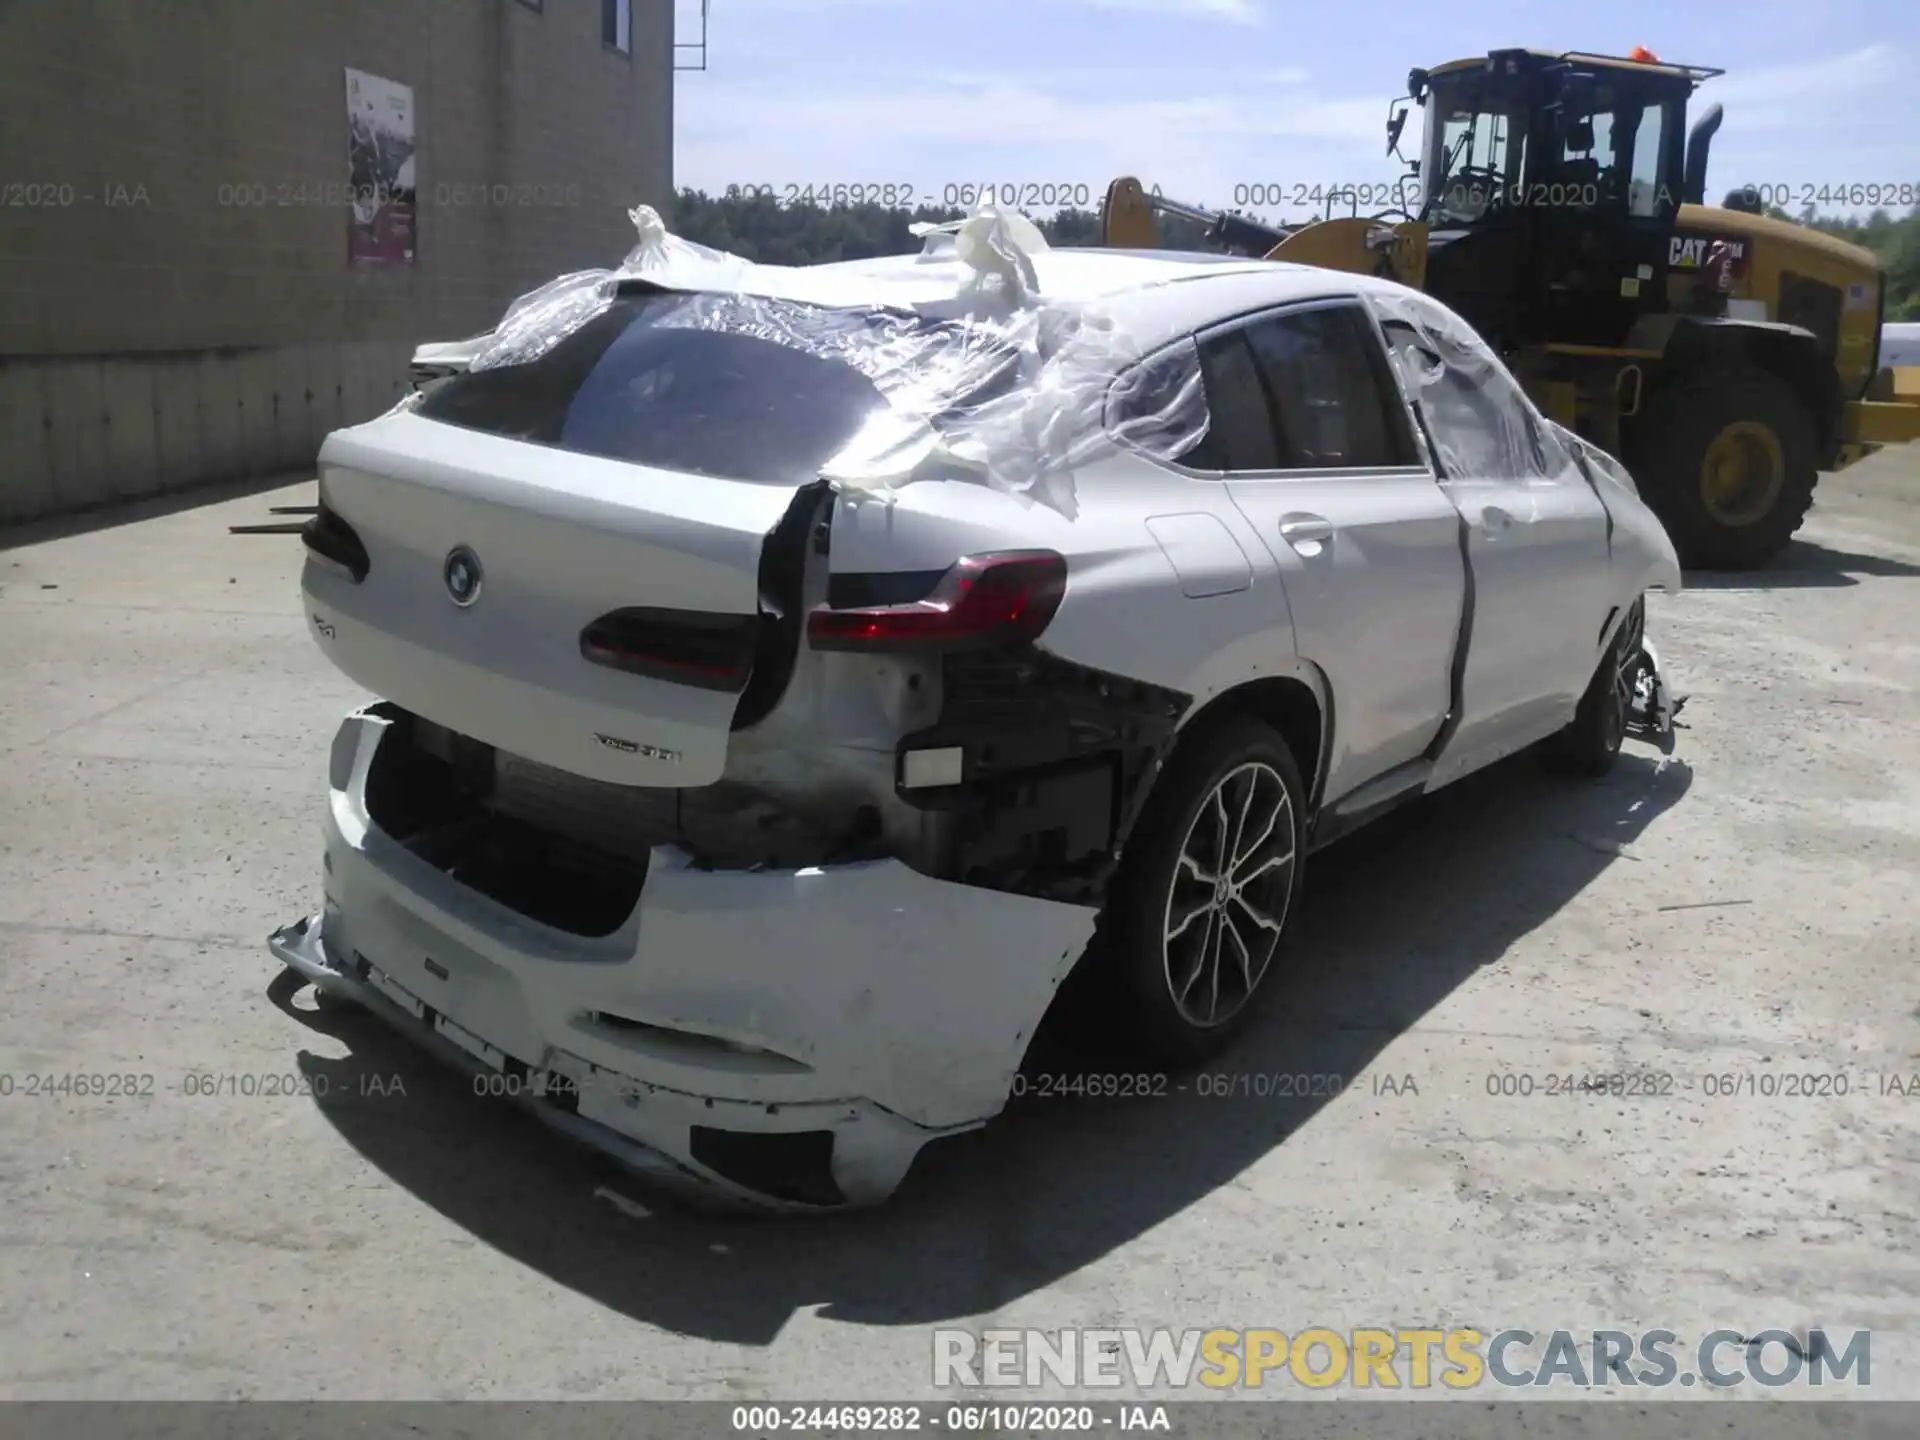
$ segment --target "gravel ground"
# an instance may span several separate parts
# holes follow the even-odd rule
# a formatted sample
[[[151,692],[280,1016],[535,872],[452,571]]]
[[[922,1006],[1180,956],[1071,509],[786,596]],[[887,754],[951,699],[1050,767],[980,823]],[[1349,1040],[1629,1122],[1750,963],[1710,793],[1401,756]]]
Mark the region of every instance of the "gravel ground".
[[[0,1072],[1,1398],[932,1398],[932,1327],[1471,1325],[1549,1330],[1872,1329],[1874,1396],[1920,1397],[1920,1102],[1886,1077],[1920,1084],[1920,703],[1920,457],[1884,455],[1823,485],[1816,513],[1782,566],[1756,577],[1713,577],[1654,607],[1649,625],[1690,703],[1672,760],[1637,746],[1603,784],[1557,782],[1525,758],[1471,779],[1316,858],[1292,973],[1261,1026],[1220,1066],[1242,1093],[1143,1100],[1031,1099],[927,1163],[889,1210],[817,1223],[718,1221],[667,1208],[425,1062],[380,1026],[277,979],[263,937],[317,903],[325,748],[340,714],[363,697],[325,665],[300,622],[297,539],[230,535],[226,527],[311,498],[311,485],[0,535],[0,851]],[[1669,1077],[1652,1096],[1548,1095],[1549,1076],[1626,1072]],[[61,1074],[155,1077],[139,1097],[28,1093]],[[1346,1076],[1339,1095],[1280,1097],[1275,1074]],[[325,1076],[328,1099],[276,1093],[273,1076]]]

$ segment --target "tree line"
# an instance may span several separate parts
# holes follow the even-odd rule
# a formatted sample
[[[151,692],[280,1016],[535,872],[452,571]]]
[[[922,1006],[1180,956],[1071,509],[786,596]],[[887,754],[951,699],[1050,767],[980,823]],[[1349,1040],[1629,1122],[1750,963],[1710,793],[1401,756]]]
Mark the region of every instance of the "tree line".
[[[1875,252],[1888,274],[1885,317],[1888,321],[1920,321],[1920,207],[1916,207],[1903,218],[1895,218],[1882,209],[1863,219],[1822,218],[1807,212],[1798,217],[1776,216],[1798,221]]]
[[[762,263],[800,265],[915,253],[922,243],[908,231],[917,222],[947,223],[964,217],[963,209],[934,207],[904,208],[867,203],[828,207],[808,203],[784,204],[768,193],[712,196],[695,189],[681,189],[677,198],[674,230],[685,238]],[[1920,205],[1902,218],[1879,210],[1864,218],[1820,217],[1808,210],[1797,217],[1773,208],[1774,217],[1808,225],[1876,252],[1888,273],[1887,319],[1920,320]],[[1099,239],[1099,215],[1093,210],[1062,209],[1049,218],[1033,217],[1053,245],[1095,245]]]

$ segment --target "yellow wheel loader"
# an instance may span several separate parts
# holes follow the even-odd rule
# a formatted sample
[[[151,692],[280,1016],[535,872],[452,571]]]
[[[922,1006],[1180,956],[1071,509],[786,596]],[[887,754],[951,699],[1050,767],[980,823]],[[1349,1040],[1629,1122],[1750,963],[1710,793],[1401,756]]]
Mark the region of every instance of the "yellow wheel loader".
[[[1624,459],[1688,567],[1751,569],[1782,551],[1808,511],[1818,471],[1843,469],[1882,445],[1920,439],[1920,404],[1879,358],[1886,278],[1874,254],[1821,232],[1764,216],[1758,188],[1732,193],[1721,208],[1704,204],[1708,150],[1723,114],[1716,103],[1687,131],[1687,105],[1696,88],[1722,71],[1660,62],[1644,50],[1626,57],[1513,49],[1409,73],[1408,94],[1389,108],[1386,148],[1412,171],[1400,187],[1328,187],[1328,219],[1290,228],[1175,203],[1130,177],[1113,182],[1102,209],[1102,245],[1141,249],[1211,249],[1389,277],[1429,293],[1467,318],[1501,354],[1546,414]],[[1413,106],[1424,111],[1424,152],[1415,160],[1400,155],[1399,137]]]

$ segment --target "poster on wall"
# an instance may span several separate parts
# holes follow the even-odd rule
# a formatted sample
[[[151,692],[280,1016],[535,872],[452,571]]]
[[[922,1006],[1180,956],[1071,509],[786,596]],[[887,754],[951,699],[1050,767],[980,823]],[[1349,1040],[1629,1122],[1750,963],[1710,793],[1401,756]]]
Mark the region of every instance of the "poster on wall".
[[[415,148],[412,87],[349,68],[345,71],[349,129],[350,196],[349,260],[355,266],[398,266],[414,264],[416,237]]]

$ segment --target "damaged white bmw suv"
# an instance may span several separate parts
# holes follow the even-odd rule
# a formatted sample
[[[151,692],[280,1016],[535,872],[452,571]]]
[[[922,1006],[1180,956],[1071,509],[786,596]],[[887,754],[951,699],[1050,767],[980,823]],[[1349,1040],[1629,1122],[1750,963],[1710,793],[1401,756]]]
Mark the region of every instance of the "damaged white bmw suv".
[[[930,1139],[979,1126],[1001,1110],[1036,1026],[1082,954],[1151,1062],[1185,1065],[1217,1052],[1251,1013],[1299,902],[1305,856],[1373,816],[1539,741],[1589,773],[1605,769],[1635,727],[1665,739],[1672,709],[1643,629],[1643,592],[1680,585],[1673,548],[1617,463],[1544,420],[1464,322],[1434,301],[1383,281],[1260,260],[1049,248],[1026,222],[989,212],[929,239],[922,255],[796,269],[760,266],[685,244],[640,211],[644,242],[622,269],[571,276],[533,295],[393,412],[327,439],[302,586],[312,635],[341,671],[382,699],[345,720],[332,747],[322,912],[273,936],[274,954],[321,987],[359,999],[562,1128],[637,1168],[712,1196],[783,1209],[882,1201]]]

